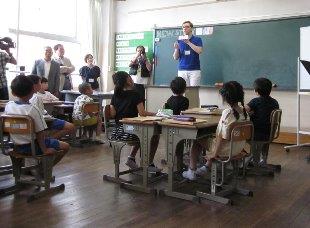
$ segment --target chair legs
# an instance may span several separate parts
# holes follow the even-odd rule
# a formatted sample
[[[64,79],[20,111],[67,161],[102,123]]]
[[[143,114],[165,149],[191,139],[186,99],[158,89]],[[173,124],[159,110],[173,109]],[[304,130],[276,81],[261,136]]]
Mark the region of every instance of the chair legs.
[[[149,179],[148,178],[144,179],[143,178],[143,183],[141,184],[135,184],[131,181],[126,180],[120,177],[121,176],[126,174],[135,173],[135,172],[143,170],[143,166],[140,167],[136,169],[131,169],[123,171],[120,172],[120,158],[122,149],[127,143],[128,142],[116,141],[111,141],[112,146],[113,150],[113,155],[115,168],[115,172],[114,176],[107,175],[103,175],[103,180],[104,180],[119,184],[121,187],[132,190],[147,193],[157,193],[156,189],[149,188],[147,185],[149,183],[154,182],[164,177],[166,175],[162,175]],[[146,182],[144,182],[144,180],[146,180]]]
[[[231,200],[225,197],[226,196],[233,193],[236,193],[247,196],[253,196],[253,195],[252,191],[238,187],[238,175],[239,165],[237,160],[233,160],[235,161],[232,161],[233,171],[233,176],[232,183],[229,185],[224,185],[224,180],[221,178],[225,177],[225,168],[226,167],[222,166],[222,174],[220,178],[218,175],[217,168],[218,170],[218,165],[222,165],[221,163],[216,161],[212,163],[211,170],[211,194],[198,191],[197,190],[196,194],[198,197],[213,201],[224,204],[232,204]],[[220,181],[221,183],[218,182]]]
[[[5,194],[15,193],[16,191],[20,190],[20,186],[23,184],[28,184],[38,186],[39,188],[44,187],[44,190],[39,191],[32,194],[28,197],[27,202],[29,202],[47,195],[51,193],[62,191],[65,189],[65,185],[63,184],[53,187],[50,186],[50,183],[54,181],[52,174],[52,172],[54,164],[55,155],[51,155],[49,156],[44,156],[40,158],[41,162],[41,167],[43,171],[43,182],[41,177],[39,177],[40,175],[36,176],[34,180],[27,180],[21,179],[22,169],[22,167],[24,163],[24,158],[19,158],[14,156],[10,156],[12,161],[13,169],[13,175],[15,179],[15,186],[9,187],[11,188],[7,190]],[[37,165],[38,169],[39,165]]]
[[[120,172],[119,165],[120,167],[120,158],[122,149],[126,144],[127,143],[116,141],[112,141],[110,142],[113,150],[113,156],[114,164],[115,168],[114,177],[109,175],[103,175],[103,180],[104,180],[120,184],[123,183],[132,183],[129,181],[127,181],[119,177],[121,175],[133,172],[133,170],[131,170]],[[137,169],[140,170],[142,169]]]
[[[268,153],[269,149],[269,145],[268,143],[258,142],[253,142],[252,145],[252,155],[251,160],[253,163],[253,167],[246,166],[248,167],[247,168],[246,174],[249,175],[264,176],[268,176],[273,177],[275,171],[280,171],[282,166],[278,165],[267,164]],[[261,155],[264,162],[265,161],[266,164],[260,164],[261,159]]]

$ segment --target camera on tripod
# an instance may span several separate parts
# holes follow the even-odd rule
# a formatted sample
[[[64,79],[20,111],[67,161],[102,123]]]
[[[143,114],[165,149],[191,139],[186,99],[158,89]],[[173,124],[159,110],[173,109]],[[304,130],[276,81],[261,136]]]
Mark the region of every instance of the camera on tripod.
[[[3,37],[5,38],[0,38],[0,49],[5,50],[6,50],[10,48],[14,48],[16,47],[16,43],[12,41],[13,40],[9,37]]]

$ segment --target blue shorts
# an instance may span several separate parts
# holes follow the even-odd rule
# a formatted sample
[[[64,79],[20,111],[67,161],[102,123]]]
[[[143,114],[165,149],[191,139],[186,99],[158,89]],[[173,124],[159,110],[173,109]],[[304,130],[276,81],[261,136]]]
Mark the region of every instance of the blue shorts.
[[[60,150],[60,144],[58,140],[53,138],[46,138],[45,141],[45,146],[48,148],[52,148],[56,150]],[[31,144],[29,143],[30,144],[18,145],[15,147],[18,153],[27,154],[31,155]],[[35,147],[36,155],[42,155],[43,153],[43,152],[39,146],[36,140],[35,143]]]
[[[60,130],[64,129],[65,123],[66,121],[59,119],[54,119],[52,123],[51,129],[54,130]]]

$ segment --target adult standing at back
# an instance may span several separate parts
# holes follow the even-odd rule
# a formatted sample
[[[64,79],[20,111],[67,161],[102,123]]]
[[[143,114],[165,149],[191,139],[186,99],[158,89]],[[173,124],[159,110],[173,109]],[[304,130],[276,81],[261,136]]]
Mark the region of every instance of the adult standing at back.
[[[53,51],[51,47],[50,46],[46,46],[45,48],[44,46],[44,58],[35,61],[31,74],[34,74],[48,79],[48,91],[50,92],[57,97],[59,96],[59,92],[60,72],[60,65],[56,61],[52,59]]]
[[[101,71],[99,67],[94,64],[94,60],[92,55],[90,54],[86,54],[86,57],[85,55],[84,60],[87,65],[80,68],[79,73],[82,78],[83,82],[86,82],[90,84],[93,90],[98,91],[99,91],[99,87],[98,78],[100,78]]]
[[[15,46],[13,42],[10,37],[7,37],[0,39],[0,50],[4,50],[5,51],[0,51],[0,100],[9,100],[9,96],[7,83],[6,72],[6,64],[9,63],[16,65],[17,63],[16,59],[14,58],[12,53],[10,52],[10,48],[14,48]]]
[[[173,57],[175,60],[179,60],[178,72],[178,76],[184,78],[188,86],[199,86],[200,84],[201,75],[199,55],[203,52],[203,47],[201,38],[197,37],[192,34],[193,24],[189,21],[185,21],[182,25],[183,32],[184,36],[180,37],[178,41],[174,43],[174,50]]]
[[[70,60],[70,59],[64,56],[65,52],[64,46],[61,44],[57,44],[54,46],[54,50],[56,54],[56,57],[53,59],[60,64],[60,78],[59,89],[60,91],[65,90],[70,90],[73,88],[71,74],[75,69],[74,64],[73,66]]]
[[[129,73],[134,83],[134,87],[135,89],[139,94],[144,101],[145,99],[145,87],[143,87],[149,83],[150,73],[152,70],[152,66],[148,60],[146,54],[145,47],[140,45],[136,47],[136,53],[129,65],[130,68],[136,69],[135,74],[134,74],[130,71]]]

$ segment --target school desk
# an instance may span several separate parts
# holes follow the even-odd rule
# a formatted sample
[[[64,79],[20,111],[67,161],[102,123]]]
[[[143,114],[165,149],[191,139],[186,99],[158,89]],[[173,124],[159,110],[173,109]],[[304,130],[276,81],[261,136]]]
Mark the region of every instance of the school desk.
[[[99,104],[102,105],[102,101],[104,100],[108,100],[112,98],[113,94],[114,93],[106,92],[100,92],[94,91],[92,95],[91,96],[93,99],[98,100]],[[69,90],[62,90],[61,93],[65,94],[65,99],[66,103],[68,101],[74,102],[79,95],[80,97],[81,93],[79,91]]]
[[[149,193],[155,193],[156,195],[156,190],[149,187],[149,182],[154,182],[166,176],[166,174],[161,174],[149,180],[148,173],[149,159],[149,155],[151,147],[151,138],[155,135],[159,135],[161,132],[161,128],[156,121],[162,119],[159,117],[137,117],[135,118],[126,118],[122,120],[124,131],[128,133],[136,135],[140,139],[141,162],[142,172],[142,184],[134,184],[129,181],[124,180],[118,177],[121,175],[132,173],[141,169],[135,170],[130,170],[119,172],[120,156],[120,151],[124,144],[120,141],[111,141],[112,146],[115,147],[119,146],[118,151],[113,149],[114,156],[115,172],[115,177],[104,175],[102,179],[106,180],[121,184],[121,186],[130,189],[142,192]]]
[[[173,169],[175,161],[175,153],[177,146],[177,144],[186,139],[190,139],[194,140],[209,134],[214,133],[218,124],[220,117],[219,115],[208,115],[208,118],[203,120],[198,118],[198,123],[191,125],[186,124],[171,120],[164,120],[158,123],[162,128],[162,136],[165,141],[165,147],[167,156],[168,174],[168,184],[167,189],[159,191],[159,195],[166,195],[182,199],[193,201],[198,198],[196,196],[179,192],[175,190],[176,188],[173,178],[173,173],[174,175]]]

